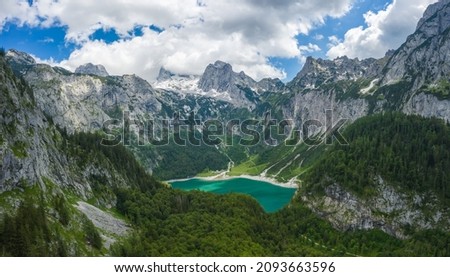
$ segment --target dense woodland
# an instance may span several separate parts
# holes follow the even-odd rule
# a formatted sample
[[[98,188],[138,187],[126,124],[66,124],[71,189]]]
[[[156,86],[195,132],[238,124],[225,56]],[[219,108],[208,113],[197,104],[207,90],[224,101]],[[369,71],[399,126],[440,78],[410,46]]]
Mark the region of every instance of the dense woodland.
[[[335,181],[344,186],[363,196],[369,194],[378,181],[377,176],[381,176],[388,183],[406,191],[425,192],[432,191],[448,204],[450,197],[450,125],[439,119],[427,119],[417,116],[408,116],[397,113],[387,113],[365,117],[357,121],[345,130],[344,137],[348,140],[349,145],[336,145],[326,151],[304,178],[305,182],[320,189]]]
[[[255,200],[245,196],[231,195],[221,196],[198,192],[188,192],[161,190],[154,196],[147,195],[135,190],[121,191],[117,207],[138,227],[133,235],[113,247],[113,254],[119,256],[320,256],[448,256],[450,252],[450,237],[448,233],[433,231],[414,234],[410,240],[398,240],[378,230],[350,232],[340,232],[332,228],[330,224],[319,218],[299,202],[274,214],[264,213]]]

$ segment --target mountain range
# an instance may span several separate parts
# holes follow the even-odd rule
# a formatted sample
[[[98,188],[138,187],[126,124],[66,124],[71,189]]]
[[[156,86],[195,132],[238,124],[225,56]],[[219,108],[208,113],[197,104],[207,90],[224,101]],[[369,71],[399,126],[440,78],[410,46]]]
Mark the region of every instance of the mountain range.
[[[243,72],[235,72],[230,64],[220,61],[209,64],[202,75],[178,75],[162,68],[156,81],[150,82],[136,75],[113,76],[101,65],[85,64],[71,72],[63,68],[37,63],[30,54],[10,49],[0,57],[1,102],[0,107],[0,214],[12,214],[17,210],[28,208],[37,213],[45,213],[42,228],[36,231],[35,243],[42,243],[41,236],[55,239],[57,232],[64,233],[64,241],[46,245],[46,252],[31,252],[38,255],[49,255],[64,250],[67,255],[104,255],[109,251],[94,247],[95,235],[91,222],[99,229],[107,249],[134,228],[153,226],[144,217],[166,220],[164,207],[152,208],[158,216],[135,211],[129,201],[147,201],[144,196],[124,190],[139,188],[144,195],[168,189],[153,177],[163,180],[191,177],[198,174],[223,171],[230,175],[244,173],[298,184],[300,188],[291,206],[301,201],[303,212],[334,227],[329,233],[378,230],[400,241],[414,238],[414,233],[435,230],[446,233],[450,232],[450,220],[448,196],[450,178],[439,173],[447,170],[447,162],[450,110],[450,1],[444,0],[429,6],[416,29],[398,49],[388,51],[384,58],[363,60],[340,57],[330,61],[308,57],[303,68],[291,82],[285,83],[277,79],[254,80]],[[200,121],[218,119],[222,121],[256,119],[262,122],[268,115],[277,120],[289,119],[292,123],[288,131],[301,130],[309,121],[329,122],[312,131],[312,136],[334,136],[328,128],[345,119],[347,124],[342,128],[351,140],[348,148],[328,144],[286,146],[283,142],[253,145],[183,146],[171,144],[160,147],[131,145],[115,151],[101,148],[98,141],[104,130],[104,123],[114,119],[121,120],[124,113],[129,111],[133,119],[144,121],[173,118],[176,113],[185,118],[192,114]],[[164,191],[160,199],[170,198],[176,208],[167,208],[167,214],[186,213],[197,196]],[[284,224],[294,217],[296,208],[287,207],[276,220]],[[403,172],[415,172],[420,179],[407,186],[402,184]],[[22,204],[29,200],[44,207],[41,212]],[[357,166],[358,156],[366,158],[368,171]],[[393,140],[405,145],[403,152],[388,143]],[[420,130],[427,141],[423,142],[410,130]],[[426,148],[410,146],[411,141],[427,144]],[[79,240],[79,233],[94,234],[86,240]],[[377,137],[376,128],[393,138]],[[251,242],[265,246],[264,236]],[[438,177],[434,179],[416,173],[422,171]],[[423,150],[423,156],[405,156]],[[23,255],[8,248],[6,254]],[[352,172],[337,168],[341,163]],[[71,219],[66,223],[64,214],[71,214]],[[375,154],[367,154],[368,149],[376,149]],[[375,159],[377,151],[385,156]],[[272,251],[267,255],[288,253]],[[130,254],[124,245],[122,254]],[[34,248],[31,242],[24,251]],[[244,136],[238,132],[232,139]],[[3,227],[3,233],[14,232]],[[78,227],[76,221],[86,222]],[[338,177],[344,171],[346,178]],[[407,131],[401,126],[411,126]],[[201,209],[199,203],[192,206]]]

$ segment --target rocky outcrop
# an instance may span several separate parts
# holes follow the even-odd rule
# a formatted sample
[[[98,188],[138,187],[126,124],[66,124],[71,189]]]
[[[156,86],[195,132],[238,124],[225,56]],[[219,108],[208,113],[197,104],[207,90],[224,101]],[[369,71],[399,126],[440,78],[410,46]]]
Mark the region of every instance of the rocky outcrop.
[[[386,184],[382,178],[378,176],[378,185],[375,190],[374,195],[369,198],[362,198],[357,196],[346,190],[338,184],[333,184],[326,188],[324,197],[317,197],[311,194],[306,194],[302,196],[303,201],[320,216],[327,219],[337,228],[344,231],[353,230],[363,230],[380,229],[389,234],[398,238],[406,238],[405,230],[412,227],[421,230],[433,228],[444,228],[448,229],[450,225],[450,218],[448,218],[448,210],[440,208],[439,202],[436,197],[429,194],[420,194],[410,195],[399,192],[392,187]]]
[[[450,122],[450,100],[439,100],[436,96],[428,94],[422,93],[418,93],[420,94],[415,95],[408,100],[405,104],[402,111],[407,114],[415,114],[430,118],[435,117],[443,119],[447,122]]]
[[[75,71],[76,74],[81,74],[94,75],[102,77],[105,77],[110,76],[103,65],[95,65],[91,63],[87,63],[78,67]]]
[[[447,78],[450,74],[450,57],[448,54],[450,50],[450,1],[444,0],[431,5],[426,11],[424,16],[420,21],[414,34],[410,35],[407,40],[394,54],[386,66],[382,80],[383,85],[397,82],[403,79],[414,81],[413,91],[419,89],[423,84],[435,82],[442,78]]]
[[[13,69],[20,74],[24,74],[30,67],[36,64],[36,62],[34,58],[30,55],[24,52],[19,51],[12,49],[8,51],[7,51],[5,56],[5,60],[10,64]]]
[[[359,98],[351,98],[344,100],[339,100],[337,92],[318,90],[313,90],[311,91],[297,94],[290,100],[289,104],[283,107],[283,112],[284,118],[293,120],[298,130],[302,130],[302,126],[307,122],[312,120],[317,122],[320,127],[311,134],[324,133],[328,125],[334,127],[334,125],[343,119],[347,124],[352,122],[359,118],[369,114],[369,106],[366,100]]]

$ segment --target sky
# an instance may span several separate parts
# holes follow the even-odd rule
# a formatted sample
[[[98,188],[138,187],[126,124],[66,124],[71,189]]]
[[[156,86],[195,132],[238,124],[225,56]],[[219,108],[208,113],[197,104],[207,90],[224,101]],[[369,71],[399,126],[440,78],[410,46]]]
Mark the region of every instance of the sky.
[[[437,0],[223,0],[153,0],[147,1],[129,0],[39,0],[3,0],[0,12],[0,47],[24,51],[34,56],[38,62],[61,66],[73,71],[80,65],[90,62],[104,65],[109,73],[115,75],[136,74],[150,81],[156,78],[161,67],[178,74],[202,74],[207,65],[219,60],[230,63],[237,72],[243,71],[257,80],[268,77],[290,81],[301,69],[307,56],[330,59],[345,55],[351,58],[382,58],[388,49],[397,49],[414,30],[426,7]]]

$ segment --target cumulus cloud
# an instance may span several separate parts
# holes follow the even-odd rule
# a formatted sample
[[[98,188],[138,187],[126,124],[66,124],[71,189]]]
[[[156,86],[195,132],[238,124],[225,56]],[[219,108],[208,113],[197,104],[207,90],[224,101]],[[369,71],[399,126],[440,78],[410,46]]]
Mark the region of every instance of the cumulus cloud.
[[[40,24],[40,21],[37,15],[38,15],[37,9],[35,5],[30,6],[27,0],[2,0],[0,12],[0,31],[2,31],[4,26],[7,22],[13,22],[19,26],[26,24],[30,26],[36,26]]]
[[[243,70],[256,79],[267,77],[285,77],[284,72],[270,64],[269,57],[300,58],[303,50],[296,38],[299,33],[306,34],[314,27],[324,23],[325,17],[341,17],[351,8],[353,0],[315,0],[278,0],[194,0],[130,1],[125,4],[123,0],[100,0],[96,1],[84,0],[73,1],[65,0],[41,0],[26,8],[27,12],[19,13],[9,9],[0,13],[1,25],[12,18],[23,24],[38,24],[42,27],[57,25],[67,26],[66,40],[77,43],[79,47],[61,65],[73,70],[79,65],[88,62],[104,64],[112,74],[135,73],[149,79],[154,79],[161,65],[176,73],[201,74],[207,64],[219,59],[231,63],[236,70]],[[90,35],[100,28],[114,29],[122,39],[110,44],[91,40]],[[138,26],[142,26],[143,36],[133,37],[129,32]],[[157,26],[164,31],[160,33],[148,29],[152,25]],[[22,2],[7,0],[9,4]]]
[[[353,58],[383,57],[388,49],[396,49],[405,41],[407,36],[414,32],[417,23],[422,16],[427,6],[438,0],[395,0],[384,9],[376,13],[369,11],[364,16],[367,27],[360,26],[347,31],[342,42],[334,38],[330,38],[330,48],[326,55],[330,58],[346,55]]]

